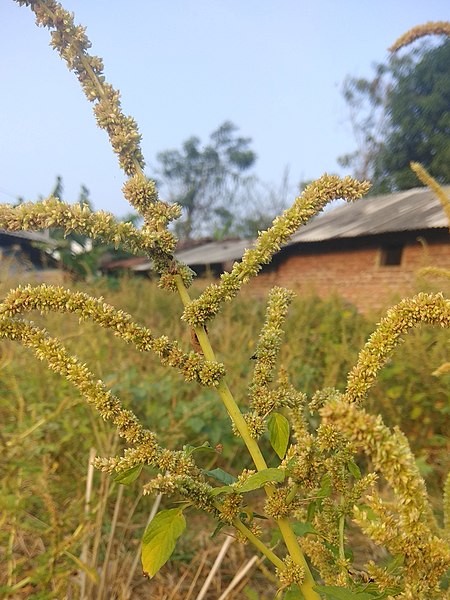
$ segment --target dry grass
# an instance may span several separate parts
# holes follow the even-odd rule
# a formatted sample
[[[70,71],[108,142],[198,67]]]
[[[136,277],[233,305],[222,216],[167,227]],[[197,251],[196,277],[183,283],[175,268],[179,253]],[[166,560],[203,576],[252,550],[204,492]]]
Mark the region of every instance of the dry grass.
[[[225,540],[223,533],[211,540],[214,522],[190,513],[187,532],[178,543],[174,557],[151,582],[143,578],[138,567],[131,579],[141,536],[152,508],[153,499],[140,496],[141,481],[126,489],[118,501],[118,489],[109,477],[93,471],[91,492],[86,492],[90,446],[95,446],[97,455],[108,456],[118,452],[117,440],[109,428],[81,400],[67,382],[47,370],[22,349],[10,342],[0,346],[0,407],[1,435],[0,556],[0,597],[19,600],[78,599],[84,585],[85,600],[127,599],[142,598],[196,600]],[[235,437],[229,431],[228,418],[212,392],[184,382],[177,373],[163,369],[151,355],[141,354],[89,323],[79,324],[74,317],[51,315],[31,318],[42,323],[84,361],[159,435],[162,443],[177,449],[185,443],[200,444],[207,440],[224,445],[223,453],[204,467],[219,466],[233,473],[246,466]],[[425,330],[412,336],[389,368],[371,397],[372,411],[381,411],[392,425],[400,419],[419,450],[430,482],[438,487],[449,465],[442,433],[448,429],[449,414],[439,408],[450,374],[437,378],[430,374],[448,358],[448,341],[437,332]],[[295,302],[289,316],[282,359],[294,384],[309,394],[326,385],[344,388],[345,377],[372,325],[335,299],[322,303],[313,298]],[[241,405],[245,404],[255,342],[264,317],[264,303],[245,297],[232,307],[226,307],[209,334],[230,374],[229,381]],[[177,298],[162,292],[147,281],[125,280],[113,288],[105,280],[86,290],[129,312],[159,334],[167,332],[189,348],[189,333],[179,318],[182,308]],[[218,600],[241,567],[255,556],[251,548],[233,542],[203,598]],[[273,598],[276,590],[269,568],[264,564],[255,564],[227,598]],[[351,536],[362,561],[379,551],[355,531]],[[428,414],[416,417],[418,400]],[[150,471],[140,476],[149,479]],[[430,438],[432,430],[440,434]]]

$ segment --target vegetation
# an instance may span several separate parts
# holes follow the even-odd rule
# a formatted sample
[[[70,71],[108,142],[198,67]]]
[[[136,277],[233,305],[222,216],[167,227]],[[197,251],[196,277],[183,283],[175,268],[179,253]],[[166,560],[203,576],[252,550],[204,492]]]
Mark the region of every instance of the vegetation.
[[[373,79],[349,77],[344,86],[344,97],[350,109],[350,117],[358,147],[355,153],[341,157],[340,164],[351,167],[357,177],[370,178],[373,184],[372,193],[384,193],[416,187],[417,181],[409,166],[411,161],[420,162],[439,183],[450,183],[450,161],[448,140],[449,124],[448,98],[450,94],[449,62],[450,58],[450,43],[445,39],[439,46],[424,45],[414,48],[402,56],[392,55],[387,64],[376,64]],[[446,33],[442,27],[439,33]]]
[[[181,150],[168,150],[158,153],[157,158],[160,165],[156,172],[156,177],[171,202],[175,202],[183,208],[182,216],[174,223],[175,234],[182,241],[207,237],[222,239],[228,237],[252,238],[257,236],[258,232],[268,228],[274,218],[288,206],[289,178],[286,170],[279,186],[266,185],[253,175],[245,175],[250,171],[256,160],[256,155],[250,147],[251,139],[236,135],[238,128],[227,120],[210,135],[210,142],[202,147],[200,138],[193,136],[183,142]]]
[[[277,585],[277,597],[318,599],[449,598],[446,577],[450,564],[449,528],[450,524],[449,479],[445,474],[444,495],[436,515],[407,439],[397,427],[392,430],[363,406],[381,371],[408,332],[422,324],[450,327],[450,302],[440,293],[420,293],[390,309],[368,340],[342,386],[340,366],[332,377],[328,360],[318,360],[311,388],[325,384],[309,398],[296,385],[295,375],[278,364],[294,293],[281,287],[271,290],[257,341],[245,344],[251,357],[232,367],[243,327],[229,339],[229,359],[216,356],[213,348],[226,349],[228,331],[221,320],[230,312],[231,302],[296,229],[336,197],[352,201],[366,194],[369,183],[325,175],[308,187],[226,274],[191,299],[192,272],[173,258],[175,239],[166,226],[180,216],[180,207],[160,202],[154,182],[146,178],[136,122],[122,113],[119,93],[104,80],[102,60],[87,53],[90,45],[83,28],[74,25],[73,16],[52,0],[18,0],[33,10],[39,24],[52,30],[52,44],[76,74],[88,99],[93,102],[98,125],[106,130],[127,178],[124,195],[144,219],[143,227],[117,222],[111,214],[92,212],[87,205],[70,206],[53,197],[38,203],[0,207],[0,227],[12,230],[58,226],[150,255],[162,290],[179,294],[175,320],[165,298],[153,314],[142,294],[133,295],[134,313],[145,310],[144,323],[85,291],[42,285],[11,290],[0,305],[0,336],[29,350],[64,380],[61,391],[71,384],[103,419],[104,424],[94,420],[84,429],[80,418],[65,421],[65,435],[49,436],[55,412],[64,416],[71,402],[66,394],[55,405],[50,402],[56,383],[22,392],[13,377],[6,381],[18,402],[7,416],[5,476],[7,575],[3,592],[9,598],[29,585],[28,597],[59,597],[98,584],[97,597],[104,597],[112,561],[112,549],[125,487],[130,485],[140,495],[175,501],[150,519],[142,538],[141,560],[144,573],[153,579],[172,554],[189,521],[200,511],[216,524],[215,535],[227,532],[252,545],[270,564],[267,574]],[[75,522],[76,507],[62,499],[58,479],[63,470],[81,495],[83,475],[78,463],[71,465],[70,454],[79,447],[79,434],[92,435],[102,456],[89,459],[103,474],[113,475],[119,489],[111,521],[102,521],[112,480],[103,475],[93,545],[83,536],[90,527],[90,484],[86,487],[84,521]],[[25,561],[15,559],[21,508],[35,503],[48,515],[45,523],[25,519],[24,531],[42,527],[43,548],[35,545],[30,573],[17,577]],[[122,350],[115,354],[112,344],[99,345],[98,327],[146,356],[144,393],[133,398]],[[362,570],[350,544],[352,529],[357,530],[366,545],[372,540],[384,553],[362,559]],[[69,314],[85,322],[83,336],[74,349],[67,325]],[[217,431],[215,397],[223,402],[232,431]],[[328,314],[314,303],[308,324],[319,311],[319,322],[335,317],[337,325],[345,324],[345,311]],[[175,386],[166,386],[165,375],[153,380],[154,365],[179,375]],[[124,596],[122,584],[129,585],[129,577],[118,567],[112,596]],[[53,338],[42,325],[42,320],[51,325],[50,311],[65,319]],[[343,360],[348,336],[331,333]],[[33,479],[27,455],[42,455],[40,467]],[[107,546],[100,552],[102,523],[109,529]],[[40,445],[30,446],[33,433],[44,433]],[[302,322],[291,330],[296,339],[303,337]],[[98,352],[105,352],[109,370],[102,369]],[[100,371],[101,380],[88,369],[84,360]],[[181,411],[182,419],[175,419],[167,406]],[[30,312],[39,314],[37,322],[25,318]],[[66,459],[59,472],[58,451]],[[66,558],[77,575],[70,578]],[[246,320],[257,306],[246,307]],[[136,502],[129,511],[129,523],[136,509]],[[36,391],[42,402],[28,398]],[[72,552],[83,539],[82,552]],[[192,349],[187,351],[186,334],[190,337]],[[169,330],[171,337],[153,333]],[[71,534],[63,535],[66,522]]]
[[[213,232],[228,232],[234,220],[233,209],[236,199],[244,184],[243,175],[254,163],[257,155],[250,149],[251,139],[236,136],[237,127],[233,123],[226,121],[210,135],[210,143],[202,148],[200,138],[192,136],[184,142],[181,150],[167,150],[158,154],[157,159],[161,166],[158,173],[169,189],[169,199],[184,208],[183,214],[175,224],[176,233],[182,240],[195,238]]]
[[[0,552],[9,558],[0,564],[0,582],[15,587],[13,598],[62,598],[66,592],[78,597],[81,578],[93,599],[97,597],[119,486],[104,474],[94,471],[89,511],[85,514],[86,479],[91,446],[101,455],[113,454],[124,449],[107,424],[103,423],[69,383],[30,358],[28,351],[11,342],[3,342],[0,378],[0,416],[2,427],[1,513],[5,516],[0,535]],[[79,324],[76,317],[51,313],[34,319],[64,340],[70,352],[95,365],[96,372],[144,422],[153,423],[162,445],[174,449],[187,445],[200,448],[207,441],[217,452],[203,451],[201,458],[206,470],[220,468],[236,477],[247,463],[240,449],[240,440],[230,432],[226,412],[216,403],[213,391],[192,384],[181,386],[179,376],[146,353],[140,353],[88,321]],[[389,426],[400,425],[412,444],[438,514],[442,511],[440,491],[450,466],[447,434],[450,424],[447,397],[450,374],[431,375],[448,357],[448,332],[429,327],[414,332],[384,371],[368,399],[371,414],[381,413]],[[170,594],[185,575],[175,598],[186,598],[203,556],[207,557],[194,589],[197,594],[224,540],[223,534],[210,538],[216,526],[210,517],[199,523],[200,515],[191,510],[188,529],[178,543],[171,561],[149,582],[141,577],[139,566],[127,581],[154,498],[140,495],[141,481],[152,473],[147,467],[136,481],[123,489],[117,527],[113,539],[104,598],[113,598],[120,588],[134,598],[163,597]],[[335,298],[325,302],[313,297],[294,299],[286,323],[285,341],[279,358],[293,384],[311,397],[321,388],[345,389],[346,375],[376,319],[367,320]],[[213,345],[220,344],[233,389],[246,406],[247,382],[253,368],[254,341],[264,320],[264,301],[244,294],[234,306],[226,305],[211,333]],[[189,337],[179,320],[179,301],[149,281],[122,279],[118,287],[116,281],[76,286],[94,296],[103,296],[107,302],[135,315],[140,322],[157,331],[171,327],[174,336],[189,344]],[[244,561],[252,560],[251,547],[234,545],[230,548],[208,596],[216,600]],[[230,598],[273,598],[277,587],[255,566]],[[387,562],[385,553],[351,527],[348,532],[357,570],[361,571],[365,562],[376,557]],[[81,577],[73,576],[85,545],[88,549]],[[270,444],[267,432],[261,440],[265,452],[269,452]],[[177,506],[163,499],[162,509]],[[317,413],[307,418],[317,426]],[[272,524],[269,535],[278,538]]]

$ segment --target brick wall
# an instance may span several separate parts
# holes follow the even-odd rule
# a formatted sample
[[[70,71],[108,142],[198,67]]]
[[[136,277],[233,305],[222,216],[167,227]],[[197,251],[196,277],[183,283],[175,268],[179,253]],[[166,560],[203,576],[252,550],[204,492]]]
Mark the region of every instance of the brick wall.
[[[353,304],[362,312],[367,312],[387,306],[406,295],[410,295],[418,291],[421,279],[417,272],[424,266],[433,266],[450,269],[450,237],[446,231],[441,231],[432,235],[427,232],[422,235],[383,236],[377,239],[337,240],[332,243],[303,244],[285,248],[276,258],[272,267],[264,270],[252,284],[253,289],[260,293],[274,285],[280,285],[297,291],[301,294],[312,293],[325,297],[336,293]],[[393,243],[402,247],[401,261],[399,265],[384,265],[386,248],[392,248]]]

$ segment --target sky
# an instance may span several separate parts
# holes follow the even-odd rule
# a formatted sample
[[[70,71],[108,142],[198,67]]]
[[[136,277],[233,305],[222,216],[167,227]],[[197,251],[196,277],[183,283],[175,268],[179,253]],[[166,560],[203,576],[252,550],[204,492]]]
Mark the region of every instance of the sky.
[[[75,23],[85,25],[92,44],[91,52],[104,58],[106,79],[121,91],[123,110],[137,120],[143,139],[142,145],[149,177],[156,172],[158,152],[181,147],[182,141],[195,134],[206,144],[210,133],[227,119],[238,125],[241,136],[252,138],[252,147],[258,157],[252,173],[265,182],[278,185],[287,167],[292,184],[316,178],[325,172],[345,175],[336,158],[356,149],[341,88],[346,76],[370,77],[373,63],[387,61],[387,47],[412,26],[434,20],[450,20],[449,0],[174,0],[66,0],[64,7],[75,13]],[[52,192],[57,174],[64,178],[64,201],[76,202],[82,184],[88,187],[95,208],[110,211],[120,216],[130,212],[121,192],[124,178],[104,132],[96,127],[91,105],[84,97],[76,79],[49,44],[49,31],[35,27],[32,11],[9,0],[2,0],[0,7],[0,203],[13,202],[19,196],[31,201]]]

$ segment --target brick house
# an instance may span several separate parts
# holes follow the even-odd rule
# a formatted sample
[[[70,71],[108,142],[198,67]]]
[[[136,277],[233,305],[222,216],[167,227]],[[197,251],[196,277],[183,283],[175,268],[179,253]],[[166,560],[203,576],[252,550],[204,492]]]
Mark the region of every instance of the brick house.
[[[407,191],[381,196],[364,198],[351,204],[344,204],[320,214],[300,229],[274,257],[272,263],[263,269],[251,286],[255,291],[263,291],[275,285],[284,286],[302,293],[314,293],[322,297],[337,294],[354,305],[362,312],[385,307],[405,295],[413,294],[418,289],[420,268],[428,266],[450,269],[450,239],[448,219],[439,201],[428,188],[416,188]],[[231,260],[239,260],[245,246],[240,242],[227,241],[211,243],[176,255],[201,274],[208,263],[216,273],[222,267],[229,269]],[[450,193],[450,185],[445,190]]]
[[[403,296],[413,294],[420,284],[420,269],[430,266],[450,269],[450,245],[449,222],[440,202],[428,188],[416,188],[410,190],[388,195],[364,198],[354,203],[342,205],[316,217],[296,233],[274,258],[273,263],[263,270],[259,278],[258,287],[280,285],[303,292],[313,292],[323,298],[335,292],[363,312],[386,306]],[[450,185],[445,188],[449,194]]]
[[[415,188],[410,190],[382,196],[364,198],[351,204],[343,204],[318,215],[298,231],[247,288],[261,294],[274,285],[284,286],[302,293],[314,293],[323,298],[336,293],[363,312],[384,307],[403,296],[417,292],[420,268],[428,266],[450,269],[450,239],[448,219],[438,199],[426,188]],[[210,241],[176,251],[178,259],[191,267],[198,275],[217,276],[225,270],[230,270],[233,262],[241,258],[245,248],[251,247],[253,240],[232,240]],[[130,268],[137,273],[150,272],[151,264],[145,258]],[[449,194],[450,185],[445,188]]]

